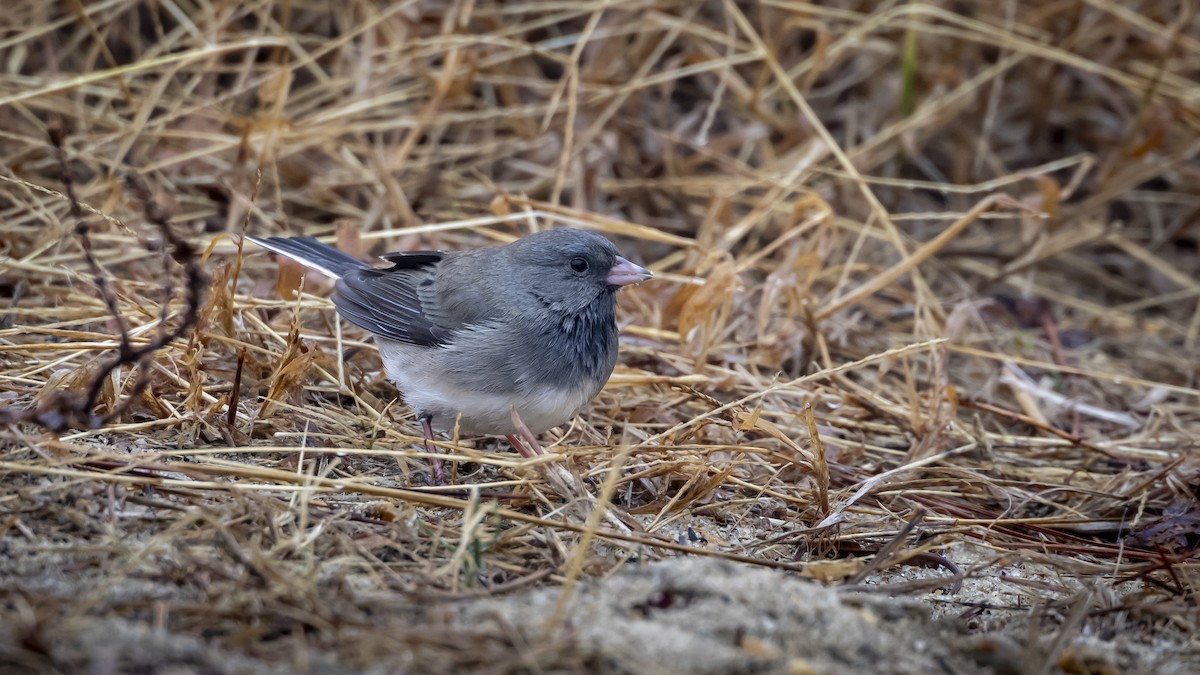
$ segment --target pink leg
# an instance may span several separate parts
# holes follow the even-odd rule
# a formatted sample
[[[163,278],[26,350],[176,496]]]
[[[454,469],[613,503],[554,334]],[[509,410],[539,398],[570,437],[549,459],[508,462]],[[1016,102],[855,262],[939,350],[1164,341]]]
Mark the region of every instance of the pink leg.
[[[530,450],[526,448],[522,442],[516,436],[509,434],[511,435],[506,435],[506,438],[514,448],[522,457],[529,458],[533,457],[535,455]]]
[[[507,435],[506,437],[523,457],[528,457],[544,454],[544,451],[536,437],[521,419],[514,405],[511,409],[511,414],[512,420],[517,431],[516,435]],[[518,438],[523,441],[523,445],[518,442]]]
[[[427,453],[437,453],[436,447],[431,445],[434,437],[432,426],[432,417],[427,415],[420,418],[424,434],[425,440],[424,446]],[[433,481],[435,485],[440,485],[444,484],[444,478],[440,459],[431,456],[430,461],[433,477]]]

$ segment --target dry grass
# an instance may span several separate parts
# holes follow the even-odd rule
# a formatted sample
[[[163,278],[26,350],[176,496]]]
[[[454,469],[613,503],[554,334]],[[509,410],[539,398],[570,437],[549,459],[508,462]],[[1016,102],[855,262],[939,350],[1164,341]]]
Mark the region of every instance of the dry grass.
[[[118,617],[292,669],[416,662],[441,670],[600,669],[557,641],[531,645],[513,629],[457,626],[446,616],[447,601],[560,583],[565,604],[578,581],[681,552],[780,568],[834,583],[933,598],[979,629],[1046,634],[1058,651],[1080,633],[1196,650],[1200,490],[1200,23],[1192,4],[1168,2],[626,2],[46,2],[13,0],[0,22],[0,398],[13,420],[0,433],[0,611],[16,637],[0,656],[31,667],[73,669],[95,653],[53,653],[64,626]],[[293,295],[299,274],[238,243],[238,233],[326,235],[354,253],[486,245],[559,224],[599,229],[661,278],[621,294],[622,364],[587,413],[545,439],[553,460],[534,467],[485,438],[452,443],[456,486],[426,488],[419,434],[360,331],[337,320],[319,276]],[[135,348],[188,318],[179,264],[165,285],[159,232],[123,176],[139,175],[178,233],[202,251],[211,282],[194,324],[138,368],[122,364],[97,389],[102,428],[52,431],[15,419],[32,406],[64,406],[50,391],[82,392],[117,353],[122,322]],[[89,269],[48,129],[63,127],[72,186],[87,207],[91,246],[123,321],[114,320]],[[987,579],[1007,601],[959,589]],[[897,568],[939,570],[898,579]]]

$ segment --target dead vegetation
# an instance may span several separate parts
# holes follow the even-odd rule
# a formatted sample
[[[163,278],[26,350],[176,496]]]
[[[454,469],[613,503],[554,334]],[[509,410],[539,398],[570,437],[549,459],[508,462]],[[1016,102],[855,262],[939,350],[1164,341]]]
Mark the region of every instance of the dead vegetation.
[[[572,600],[589,582],[635,564],[688,554],[780,569],[835,585],[921,598],[976,632],[1015,640],[1022,672],[1104,672],[1140,647],[1184,663],[1195,654],[1200,508],[1200,23],[1192,4],[1169,2],[526,2],[15,2],[0,17],[0,620],[0,664],[44,670],[185,664],[200,673],[252,669],[618,670],[636,667],[608,652],[573,648]],[[622,365],[586,414],[544,439],[553,468],[522,460],[491,439],[447,440],[455,485],[427,488],[420,435],[361,332],[335,318],[324,281],[240,245],[240,233],[324,235],[355,254],[486,245],[561,224],[602,230],[660,278],[621,294]],[[476,599],[548,587],[560,593],[539,624],[462,623],[454,612]],[[740,636],[738,645],[761,667],[785,657]],[[1078,641],[1120,646],[1095,659]],[[581,482],[560,490],[558,467]]]

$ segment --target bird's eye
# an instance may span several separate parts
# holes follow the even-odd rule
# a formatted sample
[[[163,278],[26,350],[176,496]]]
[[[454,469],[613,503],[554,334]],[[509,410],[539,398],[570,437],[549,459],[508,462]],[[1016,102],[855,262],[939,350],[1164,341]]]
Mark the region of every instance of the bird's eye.
[[[570,266],[573,271],[577,273],[582,273],[587,271],[589,267],[588,261],[581,257],[575,257],[570,262]]]

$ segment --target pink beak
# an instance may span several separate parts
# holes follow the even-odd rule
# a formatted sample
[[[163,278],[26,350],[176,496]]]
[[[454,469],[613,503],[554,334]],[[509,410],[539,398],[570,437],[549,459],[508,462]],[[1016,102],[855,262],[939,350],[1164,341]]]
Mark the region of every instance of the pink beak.
[[[649,279],[653,276],[650,271],[627,260],[617,255],[615,264],[609,270],[606,280],[609,285],[618,287],[638,283]]]

